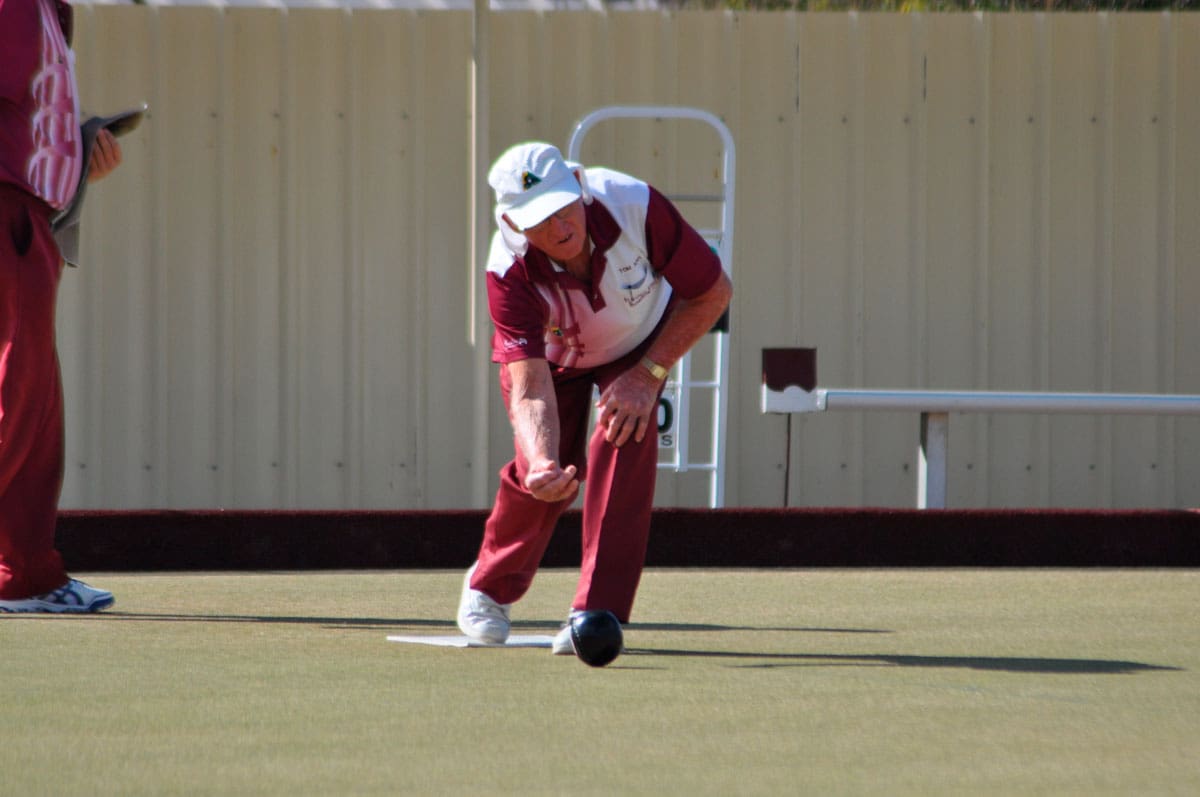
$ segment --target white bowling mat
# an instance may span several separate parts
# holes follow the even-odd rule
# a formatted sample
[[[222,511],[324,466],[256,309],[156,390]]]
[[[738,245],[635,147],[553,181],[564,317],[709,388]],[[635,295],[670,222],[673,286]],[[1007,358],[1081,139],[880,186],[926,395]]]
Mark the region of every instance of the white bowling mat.
[[[469,639],[464,635],[436,636],[421,636],[389,635],[388,641],[460,648],[475,647],[492,648],[515,647],[531,647],[550,648],[554,637],[550,635],[511,635],[504,644],[488,644]]]

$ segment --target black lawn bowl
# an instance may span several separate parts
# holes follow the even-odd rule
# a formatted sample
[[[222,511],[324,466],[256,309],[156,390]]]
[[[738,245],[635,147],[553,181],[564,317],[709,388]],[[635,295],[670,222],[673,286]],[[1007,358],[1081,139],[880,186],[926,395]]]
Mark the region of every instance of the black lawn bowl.
[[[602,667],[615,660],[623,648],[623,636],[620,622],[612,612],[605,610],[590,610],[575,614],[570,620],[571,636],[576,655],[589,666]]]

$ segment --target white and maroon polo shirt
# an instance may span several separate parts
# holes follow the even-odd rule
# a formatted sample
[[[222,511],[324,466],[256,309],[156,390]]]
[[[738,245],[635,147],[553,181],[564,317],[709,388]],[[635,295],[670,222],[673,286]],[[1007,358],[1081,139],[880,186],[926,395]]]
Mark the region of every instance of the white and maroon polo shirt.
[[[644,182],[612,170],[595,168],[584,171],[587,232],[593,244],[590,284],[578,280],[537,249],[525,246],[524,237],[498,231],[493,237],[487,269],[489,311],[494,325],[493,361],[503,363],[543,357],[556,366],[589,369],[617,360],[641,344],[661,321],[673,296],[695,298],[713,286],[722,271],[717,255],[662,194]]]
[[[66,3],[49,0],[0,0],[0,182],[14,184],[60,210],[66,207],[74,196],[82,169],[81,137],[73,58],[64,28],[70,25],[70,8]]]

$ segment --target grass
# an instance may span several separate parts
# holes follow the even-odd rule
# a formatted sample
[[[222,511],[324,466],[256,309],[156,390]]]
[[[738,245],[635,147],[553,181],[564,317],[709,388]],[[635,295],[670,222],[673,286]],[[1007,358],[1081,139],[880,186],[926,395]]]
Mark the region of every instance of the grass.
[[[1093,570],[651,570],[646,573],[624,655],[603,670],[539,649],[451,649],[387,642],[388,634],[451,634],[461,573],[441,571],[217,574],[101,574],[81,576],[117,594],[115,611],[92,617],[9,616],[0,618],[3,721],[0,725],[0,795],[649,794],[1200,794],[1200,573],[1195,571]],[[514,611],[515,633],[552,633],[565,613],[575,574],[547,569]]]

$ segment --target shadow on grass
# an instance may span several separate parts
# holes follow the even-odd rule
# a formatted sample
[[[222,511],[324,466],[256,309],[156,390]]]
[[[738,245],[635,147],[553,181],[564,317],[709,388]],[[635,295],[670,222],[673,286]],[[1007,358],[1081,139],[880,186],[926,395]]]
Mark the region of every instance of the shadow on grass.
[[[107,611],[93,614],[12,614],[7,617],[30,619],[85,619],[89,621],[120,621],[186,623],[241,623],[299,625],[311,625],[332,628],[377,628],[422,627],[441,629],[454,628],[454,622],[450,620],[403,618],[249,615],[217,614],[146,613]]]
[[[739,665],[747,667],[764,668],[796,666],[884,666],[967,669],[1027,673],[1058,674],[1128,674],[1147,671],[1182,671],[1182,668],[1116,660],[1021,657],[935,656],[886,654],[755,653],[749,652],[660,649],[629,649],[626,655],[668,656],[768,660],[763,663]]]
[[[753,661],[739,666],[750,668],[766,668],[812,666],[884,666],[964,669],[1051,674],[1128,674],[1150,671],[1183,671],[1183,668],[1117,660],[1022,657],[932,656],[890,654],[837,654],[631,648],[625,656],[695,657]],[[420,628],[454,632],[457,628],[452,620],[420,618],[393,618],[145,613],[111,611],[88,615],[16,614],[4,615],[8,619],[83,619],[101,621],[294,624],[319,626],[331,630]],[[888,630],[802,627],[764,627],[682,623],[630,623],[626,629],[634,631],[709,632],[729,631],[864,634],[890,634]],[[514,630],[558,630],[560,621],[513,621]]]
[[[108,611],[89,615],[13,614],[6,617],[32,619],[67,618],[115,621],[288,624],[313,625],[336,629],[355,628],[371,629],[412,627],[454,631],[457,627],[452,619],[301,616],[205,614],[150,613]],[[876,634],[893,633],[887,630],[839,628],[736,626],[711,624],[676,623],[631,623],[625,628],[635,631],[705,632],[748,631],[811,633]],[[513,620],[513,630],[559,630],[561,620]]]
[[[879,629],[824,627],[782,627],[760,626],[736,626],[705,624],[675,623],[642,623],[632,622],[623,627],[631,631],[683,631],[702,632],[725,631],[758,631],[781,632],[860,634],[889,634],[894,632],[889,630]]]

